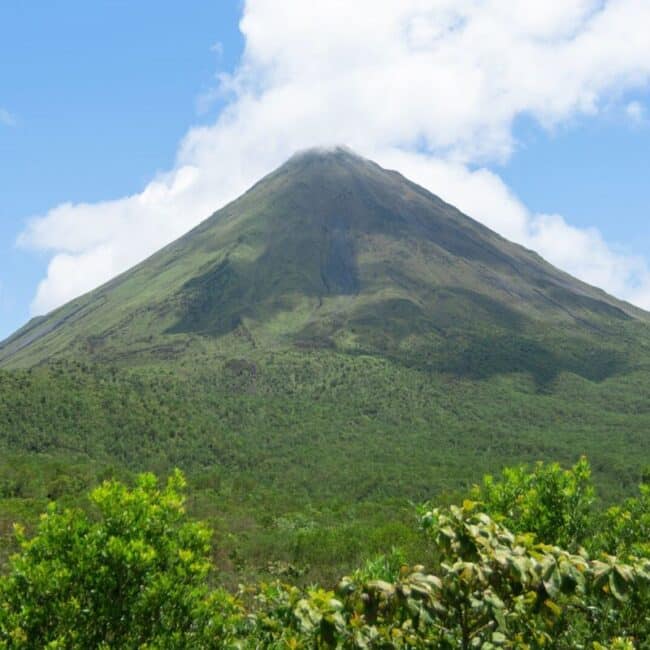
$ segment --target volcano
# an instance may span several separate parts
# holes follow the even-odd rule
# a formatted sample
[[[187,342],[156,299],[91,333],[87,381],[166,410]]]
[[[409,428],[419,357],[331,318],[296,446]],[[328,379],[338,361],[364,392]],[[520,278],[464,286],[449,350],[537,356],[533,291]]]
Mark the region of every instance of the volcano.
[[[627,362],[619,344],[631,327],[649,321],[646,313],[558,270],[532,251],[508,241],[395,171],[387,170],[343,147],[328,150],[314,149],[298,153],[240,197],[211,216],[195,229],[113,281],[30,323],[0,345],[0,364],[11,367],[36,365],[55,358],[84,358],[138,366],[189,357],[195,360],[245,354],[247,350],[331,349],[346,353],[386,355],[446,371],[479,375],[526,370],[544,379],[566,368],[590,378],[601,379]]]

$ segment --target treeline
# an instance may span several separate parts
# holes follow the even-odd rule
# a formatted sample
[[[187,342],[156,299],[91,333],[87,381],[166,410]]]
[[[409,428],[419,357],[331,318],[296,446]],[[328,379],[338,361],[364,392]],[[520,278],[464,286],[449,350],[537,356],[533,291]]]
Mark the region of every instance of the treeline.
[[[177,470],[162,487],[152,474],[141,475],[133,488],[111,479],[91,492],[88,512],[51,503],[32,536],[16,527],[20,548],[0,580],[0,648],[287,648],[450,648],[632,649],[650,647],[650,486],[642,483],[638,495],[604,511],[596,509],[589,465],[583,459],[568,471],[555,464],[505,470],[499,477],[486,477],[460,505],[440,507],[428,502],[418,509],[419,531],[425,543],[421,564],[409,566],[399,548],[370,560],[335,585],[299,587],[287,580],[241,586],[233,592],[220,586],[219,572],[211,560],[209,527],[186,516],[184,506],[185,479]]]
[[[301,504],[327,496],[352,501],[393,498],[421,500],[430,495],[461,489],[509,463],[535,458],[572,463],[581,452],[590,457],[604,499],[617,499],[633,491],[650,448],[646,432],[650,427],[650,414],[645,397],[650,378],[646,370],[614,377],[599,384],[568,373],[541,387],[526,373],[492,376],[479,381],[408,366],[398,360],[325,351],[302,353],[284,351],[243,359],[217,359],[195,364],[133,369],[60,361],[36,369],[0,371],[0,453],[55,455],[163,475],[178,466],[191,477],[218,467],[223,480],[243,483],[242,494],[258,487],[276,491],[274,498],[288,501],[289,492],[299,493]],[[29,496],[29,485],[5,488],[3,493]]]

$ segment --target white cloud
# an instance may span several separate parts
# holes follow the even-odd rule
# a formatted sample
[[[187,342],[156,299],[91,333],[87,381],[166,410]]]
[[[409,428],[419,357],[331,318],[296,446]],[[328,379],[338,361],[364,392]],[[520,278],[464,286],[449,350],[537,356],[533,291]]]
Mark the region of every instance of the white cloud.
[[[645,115],[645,107],[638,101],[633,101],[628,103],[625,109],[626,114],[633,122],[638,123],[643,122]]]
[[[17,122],[16,117],[10,112],[4,108],[0,107],[0,124],[8,127],[12,127],[16,126]]]
[[[247,0],[241,24],[246,48],[239,68],[230,76],[222,76],[217,91],[231,100],[214,125],[192,129],[180,144],[175,169],[151,182],[141,194],[94,205],[65,204],[32,221],[21,237],[22,244],[52,251],[54,257],[32,307],[39,314],[127,268],[190,228],[298,149],[321,144],[345,143],[361,153],[400,170],[506,236],[535,249],[561,267],[620,296],[650,307],[650,275],[644,261],[613,251],[596,231],[575,229],[558,216],[532,215],[492,171],[468,168],[506,160],[516,146],[511,128],[516,117],[526,114],[550,129],[581,114],[596,114],[601,106],[647,84],[650,77],[650,43],[645,26],[650,23],[650,3],[645,0],[566,0],[562,2],[482,0],[336,0]]]

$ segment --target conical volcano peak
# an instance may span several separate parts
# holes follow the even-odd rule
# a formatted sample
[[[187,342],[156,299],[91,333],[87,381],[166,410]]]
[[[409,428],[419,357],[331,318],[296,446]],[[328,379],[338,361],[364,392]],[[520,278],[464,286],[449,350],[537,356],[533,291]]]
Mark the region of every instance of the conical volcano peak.
[[[365,174],[371,172],[387,174],[387,172],[369,159],[364,157],[345,145],[336,145],[334,146],[319,146],[297,151],[276,171],[280,173],[284,170],[303,171],[308,170],[312,171],[317,170],[321,173],[345,172],[350,173],[355,172]]]
[[[335,160],[337,159],[341,160],[346,158],[370,162],[365,158],[346,145],[339,144],[328,146],[315,146],[296,151],[289,159],[288,162],[292,161],[296,162],[313,159]]]
[[[28,365],[65,354],[138,361],[170,353],[182,355],[193,346],[229,354],[247,344],[258,350],[285,346],[321,347],[397,355],[445,350],[453,338],[483,346],[481,337],[534,338],[552,328],[570,328],[572,332],[616,332],[626,321],[649,318],[645,313],[579,281],[548,264],[537,255],[500,236],[396,172],[389,171],[343,146],[317,147],[300,151],[235,201],[221,209],[188,234],[112,282],[31,323],[0,345],[0,365]]]

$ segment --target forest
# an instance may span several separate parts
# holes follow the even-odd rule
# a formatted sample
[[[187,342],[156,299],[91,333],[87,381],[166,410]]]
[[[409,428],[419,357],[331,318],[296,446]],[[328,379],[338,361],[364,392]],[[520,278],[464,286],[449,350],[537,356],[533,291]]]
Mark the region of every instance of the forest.
[[[553,460],[570,467],[583,453],[589,458],[601,509],[634,494],[648,456],[647,430],[650,422],[644,391],[649,379],[644,369],[595,383],[566,372],[542,389],[525,372],[478,381],[454,378],[376,356],[338,354],[331,351],[313,351],[309,354],[282,352],[201,365],[177,365],[172,368],[130,368],[62,360],[32,369],[0,371],[0,562],[17,549],[10,528],[18,520],[33,532],[40,514],[53,499],[66,506],[87,507],[87,492],[108,478],[130,483],[138,473],[149,471],[164,477],[176,466],[187,475],[187,513],[208,523],[214,532],[213,557],[229,587],[290,571],[304,582],[330,582],[393,545],[399,545],[412,562],[421,557],[425,544],[413,525],[413,504],[433,497],[441,506],[461,501],[481,476],[533,459]]]
[[[460,502],[444,505],[429,501],[413,507],[413,526],[423,542],[417,562],[396,546],[386,548],[382,554],[368,554],[364,562],[333,583],[303,583],[289,570],[271,579],[229,588],[223,584],[213,551],[211,528],[186,514],[186,479],[178,469],[162,483],[151,473],[140,474],[131,481],[106,480],[90,492],[86,508],[71,507],[52,501],[30,534],[19,523],[14,526],[18,548],[4,566],[0,580],[0,648],[358,648],[554,648],[632,649],[650,647],[650,475],[645,472],[637,494],[607,508],[599,508],[588,462],[583,458],[567,470],[554,463],[512,467],[473,486]]]

